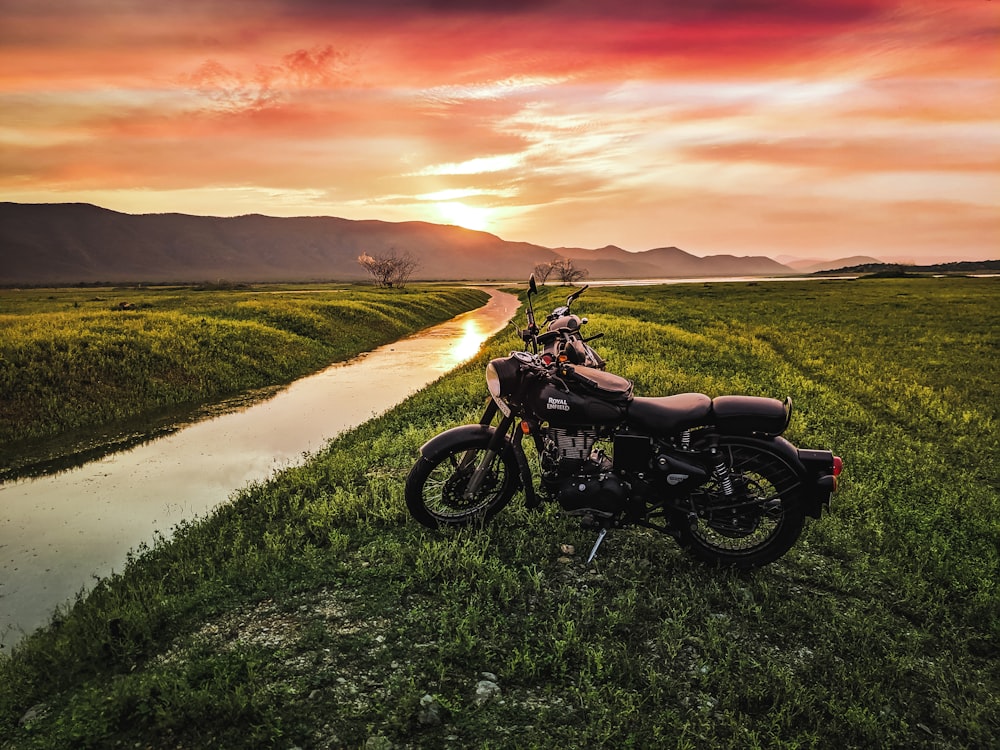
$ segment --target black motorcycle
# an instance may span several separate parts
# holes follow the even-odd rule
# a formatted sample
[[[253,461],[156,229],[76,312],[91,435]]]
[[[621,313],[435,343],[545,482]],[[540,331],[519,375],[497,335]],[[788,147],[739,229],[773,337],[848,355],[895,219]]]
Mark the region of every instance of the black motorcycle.
[[[532,275],[527,296],[527,327],[520,332],[527,349],[490,361],[485,370],[490,399],[479,424],[456,426],[426,442],[405,483],[405,498],[409,511],[421,523],[432,528],[486,522],[523,489],[528,508],[551,500],[599,533],[587,562],[591,561],[609,529],[635,525],[669,534],[697,559],[713,564],[748,570],[777,560],[797,541],[807,516],[818,518],[836,489],[843,462],[830,451],[798,449],[781,436],[790,422],[792,401],[732,394],[713,398],[696,392],[654,398],[634,396],[632,382],[604,370],[604,360],[590,347],[581,330],[586,321],[570,312],[570,305],[587,287],[578,290],[543,320],[544,333],[536,323],[531,299],[538,291]],[[540,486],[536,488],[522,442],[529,436],[538,455]]]

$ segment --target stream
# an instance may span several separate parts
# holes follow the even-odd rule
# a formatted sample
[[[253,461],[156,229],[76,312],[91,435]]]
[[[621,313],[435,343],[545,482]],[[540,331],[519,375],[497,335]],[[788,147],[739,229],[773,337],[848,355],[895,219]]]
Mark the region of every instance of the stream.
[[[59,474],[0,484],[0,647],[9,648],[26,633],[48,623],[55,609],[100,578],[123,568],[128,552],[187,519],[205,515],[248,483],[266,479],[276,471],[302,462],[338,434],[383,412],[477,354],[485,340],[506,326],[519,307],[515,295],[488,289],[491,297],[486,306],[295,382],[266,401],[189,425],[168,435]]]

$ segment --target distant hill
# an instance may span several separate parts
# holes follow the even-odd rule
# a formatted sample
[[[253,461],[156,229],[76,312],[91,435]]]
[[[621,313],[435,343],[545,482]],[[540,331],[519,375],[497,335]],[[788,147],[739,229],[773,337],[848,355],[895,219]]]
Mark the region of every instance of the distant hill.
[[[747,256],[717,255],[705,257],[695,256],[675,247],[657,248],[637,253],[629,252],[615,246],[607,246],[603,248],[591,250],[579,248],[557,248],[555,252],[564,257],[573,259],[579,266],[589,269],[591,278],[613,279],[636,278],[659,278],[712,276],[750,276],[790,274],[792,269],[765,256]]]
[[[536,264],[562,257],[572,258],[595,279],[649,278],[789,274],[793,270],[766,257],[695,256],[673,246],[634,253],[613,246],[592,250],[580,248],[549,248],[529,243],[506,241],[489,233],[421,222],[356,221],[332,217],[283,218],[253,215],[228,218],[174,214],[124,214],[88,204],[34,204],[0,203],[0,285],[116,282],[293,281],[329,280],[350,281],[368,278],[356,260],[361,253],[408,252],[420,261],[414,280],[513,280],[525,278]]]
[[[816,272],[836,270],[848,267],[871,264],[879,264],[883,262],[876,258],[868,256],[852,256],[834,260],[803,259],[786,261],[780,258],[778,260],[798,272],[807,274]]]
[[[910,274],[984,273],[1000,273],[1000,260],[989,260],[987,261],[962,261],[924,265],[912,265],[885,263],[867,263],[835,269],[826,270],[820,273],[878,274],[883,275],[897,274],[901,275]]]

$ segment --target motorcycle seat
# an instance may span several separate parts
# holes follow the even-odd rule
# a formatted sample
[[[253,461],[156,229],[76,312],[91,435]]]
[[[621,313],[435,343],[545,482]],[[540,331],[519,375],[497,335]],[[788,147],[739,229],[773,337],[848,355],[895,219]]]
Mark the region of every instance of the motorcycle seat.
[[[630,425],[653,434],[668,434],[705,423],[712,408],[712,400],[709,396],[698,393],[685,393],[662,397],[634,397],[628,406],[628,421]]]
[[[783,402],[776,399],[736,395],[716,397],[713,402],[713,411],[716,423],[721,429],[738,434],[759,434],[773,436],[780,435],[787,427],[791,418],[792,404],[790,398]]]

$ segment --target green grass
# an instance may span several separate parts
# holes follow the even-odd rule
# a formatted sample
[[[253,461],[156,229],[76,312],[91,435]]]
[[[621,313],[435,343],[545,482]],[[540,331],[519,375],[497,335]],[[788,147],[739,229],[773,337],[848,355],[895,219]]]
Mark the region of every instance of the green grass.
[[[80,430],[119,425],[131,419],[154,416],[167,409],[190,408],[255,389],[284,384],[335,361],[341,361],[482,304],[487,296],[479,290],[413,287],[404,291],[355,286],[293,290],[270,287],[256,289],[202,290],[175,287],[123,289],[0,290],[0,456],[5,464],[24,451],[31,453],[39,441]]]
[[[379,735],[397,747],[872,748],[988,748],[1000,741],[1000,490],[998,486],[1000,282],[986,279],[882,279],[589,290],[578,303],[613,370],[629,375],[644,395],[686,390],[792,395],[797,405],[788,437],[803,447],[829,447],[846,459],[846,476],[831,513],[811,524],[789,555],[751,576],[722,572],[694,564],[669,540],[644,531],[613,531],[593,565],[583,563],[594,537],[552,510],[533,514],[513,504],[482,532],[433,533],[408,520],[401,496],[403,479],[420,444],[441,429],[479,417],[484,362],[516,346],[505,333],[476,361],[432,385],[396,409],[338,438],[313,460],[234,496],[232,503],[134,556],[122,574],[103,580],[49,628],[27,638],[0,663],[0,734],[10,747],[360,747]],[[480,706],[473,697],[483,671],[496,674],[502,694]],[[421,700],[434,704],[438,722],[429,721]]]

